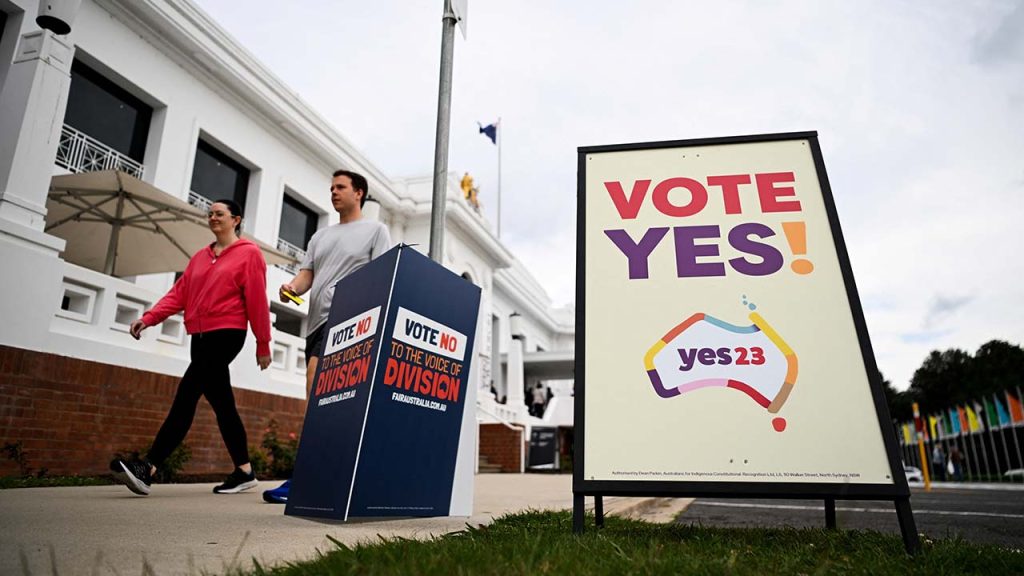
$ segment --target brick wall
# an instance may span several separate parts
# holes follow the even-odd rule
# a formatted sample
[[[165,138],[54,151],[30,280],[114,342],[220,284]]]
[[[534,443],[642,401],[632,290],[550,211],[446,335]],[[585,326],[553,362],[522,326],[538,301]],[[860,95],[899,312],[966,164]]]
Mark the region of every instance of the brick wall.
[[[512,430],[502,424],[479,424],[479,447],[480,455],[487,458],[490,463],[500,465],[503,472],[518,473],[520,469],[521,457],[526,448],[522,430]]]
[[[28,466],[36,470],[46,468],[50,475],[94,475],[106,473],[109,461],[117,451],[140,450],[152,442],[169,408],[178,384],[178,378],[160,374],[4,346],[0,346],[0,444],[22,442]],[[280,433],[300,432],[305,409],[305,400],[234,388],[235,399],[251,445],[259,444],[270,418],[277,419]],[[186,474],[228,473],[232,463],[220,435],[213,411],[203,398],[199,404],[193,425],[185,440],[193,454],[184,470]],[[18,466],[8,458],[0,456],[0,476],[20,474]]]

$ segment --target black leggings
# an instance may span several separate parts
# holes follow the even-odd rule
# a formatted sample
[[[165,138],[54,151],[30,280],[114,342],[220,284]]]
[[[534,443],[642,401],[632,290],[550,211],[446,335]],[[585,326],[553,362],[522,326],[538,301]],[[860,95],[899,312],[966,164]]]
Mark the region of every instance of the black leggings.
[[[191,362],[180,382],[173,404],[150,449],[147,459],[158,468],[184,439],[192,424],[200,397],[205,396],[215,412],[221,434],[236,467],[249,462],[246,433],[236,407],[230,380],[229,365],[243,347],[247,330],[227,329],[191,335]]]

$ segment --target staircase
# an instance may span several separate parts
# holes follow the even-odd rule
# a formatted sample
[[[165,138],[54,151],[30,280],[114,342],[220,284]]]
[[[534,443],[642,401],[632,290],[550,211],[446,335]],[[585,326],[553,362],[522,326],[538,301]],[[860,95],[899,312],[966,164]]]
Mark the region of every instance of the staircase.
[[[503,468],[498,464],[491,463],[486,456],[481,454],[479,458],[479,469],[478,473],[482,474],[489,473],[501,473]]]

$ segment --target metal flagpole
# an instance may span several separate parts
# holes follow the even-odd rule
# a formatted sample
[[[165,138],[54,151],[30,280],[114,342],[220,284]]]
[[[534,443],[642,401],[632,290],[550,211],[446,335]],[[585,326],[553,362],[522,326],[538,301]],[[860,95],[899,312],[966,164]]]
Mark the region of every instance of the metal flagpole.
[[[1024,470],[1024,458],[1022,458],[1022,454],[1020,444],[1017,437],[1017,422],[1014,421],[1011,413],[1010,424],[1009,429],[1012,436],[1017,451],[1018,459],[1018,466]],[[1021,399],[1020,388],[1019,385],[1016,389],[1018,401]],[[1008,412],[1010,409],[1009,398],[1006,398]],[[1021,479],[1024,483],[1024,474],[1021,474]],[[1005,390],[1005,395],[1009,395],[1009,391]]]
[[[504,139],[502,136],[506,129],[502,127],[502,118],[500,115],[498,118],[497,130],[495,130],[495,134],[498,138],[498,239],[502,240],[502,140]]]
[[[454,36],[457,17],[452,8],[452,0],[444,0],[442,44],[434,161],[433,187],[429,247],[429,257],[443,266],[448,159]]]
[[[982,426],[984,422],[982,415],[978,413],[976,402],[973,407],[974,411],[975,411],[979,426],[978,435],[978,441],[980,444],[985,467],[986,475],[991,476],[991,468],[988,456],[988,450],[985,444]]]
[[[995,435],[991,433],[993,429],[999,430],[999,442],[1002,446],[1002,456],[1006,457],[1007,465],[1007,469],[1010,469],[1010,452],[1007,451],[1007,437],[1002,434],[1002,424],[999,420],[999,404],[994,394],[992,396],[992,408],[995,412],[995,422],[992,422],[992,414],[988,410],[988,406],[985,407],[986,416],[989,420],[988,425],[988,441],[992,446],[992,457],[995,461],[995,474],[999,477],[999,481],[1002,482],[1002,466],[999,465],[999,454],[995,447]]]

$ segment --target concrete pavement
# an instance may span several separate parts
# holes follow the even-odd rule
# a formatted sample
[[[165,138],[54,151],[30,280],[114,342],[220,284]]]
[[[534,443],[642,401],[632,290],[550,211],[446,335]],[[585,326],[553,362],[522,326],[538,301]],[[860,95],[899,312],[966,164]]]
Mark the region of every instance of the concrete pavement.
[[[0,574],[183,574],[222,573],[234,567],[250,567],[254,557],[264,566],[309,558],[335,547],[327,535],[349,545],[378,540],[378,536],[424,539],[463,529],[466,524],[485,524],[502,515],[531,509],[544,510],[568,509],[572,506],[571,475],[541,474],[477,474],[472,517],[353,520],[347,523],[304,519],[283,515],[284,506],[262,503],[261,490],[275,486],[278,482],[263,482],[257,491],[235,495],[213,495],[212,484],[155,485],[151,497],[137,497],[121,486],[41,488],[0,490]],[[605,513],[668,523],[693,500],[687,499],[605,497]],[[593,498],[587,498],[588,508],[593,506]]]

